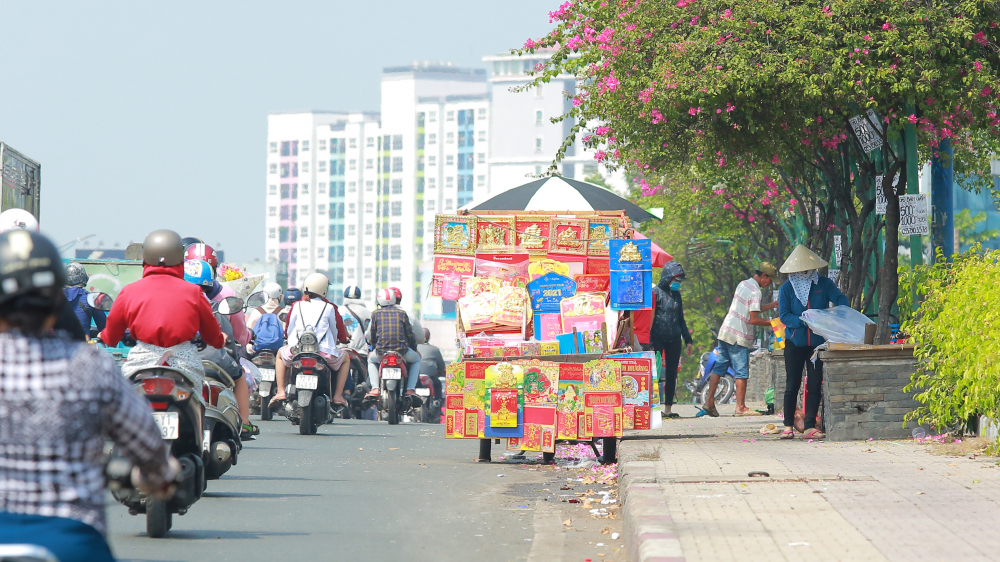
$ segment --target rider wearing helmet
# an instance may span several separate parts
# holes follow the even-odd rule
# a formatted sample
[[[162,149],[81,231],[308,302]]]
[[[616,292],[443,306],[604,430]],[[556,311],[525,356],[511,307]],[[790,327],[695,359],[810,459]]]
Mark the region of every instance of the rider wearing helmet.
[[[282,308],[282,302],[283,292],[281,286],[276,283],[272,282],[266,284],[263,288],[262,292],[269,298],[261,307],[250,311],[247,317],[247,327],[252,331],[257,322],[263,314],[278,314]]]
[[[18,208],[12,208],[0,213],[0,232],[4,232],[17,229],[33,232],[39,232],[39,225],[38,221],[33,214],[26,210]]]
[[[287,318],[293,305],[302,299],[303,293],[298,287],[290,287],[285,291],[284,298],[284,307],[279,314],[279,318],[282,318],[285,324],[285,327],[287,331]]]
[[[380,382],[379,368],[382,357],[388,351],[399,353],[407,365],[407,395],[415,394],[416,385],[419,379],[419,370],[420,356],[416,350],[417,344],[406,312],[396,306],[398,299],[391,289],[378,290],[376,297],[379,308],[371,313],[371,320],[369,328],[369,341],[373,351],[368,357],[370,382],[373,387],[368,396],[378,396],[380,392],[379,382]]]
[[[293,359],[292,348],[296,347],[300,336],[310,327],[314,328],[319,344],[319,354],[325,358],[332,371],[338,372],[332,399],[337,405],[348,405],[343,396],[343,391],[350,368],[348,354],[337,346],[338,341],[346,339],[346,330],[335,305],[326,300],[329,284],[327,276],[318,272],[308,275],[303,284],[304,294],[301,300],[293,306],[288,316],[287,345],[281,347],[278,353],[280,361],[276,361],[275,370],[277,391],[270,404],[274,404],[285,399],[285,380],[286,372]]]
[[[425,343],[418,344],[417,351],[421,354],[420,374],[427,375],[433,380],[436,392],[436,396],[442,396],[442,392],[441,380],[444,378],[446,365],[440,350],[437,346],[430,344],[430,331],[426,328],[422,328]]]
[[[422,325],[416,315],[408,311],[406,311],[407,316],[413,331],[413,335],[417,345],[419,345],[426,342]],[[395,295],[396,305],[402,308],[402,293],[400,289],[396,287],[390,287],[389,290]]]
[[[100,337],[109,346],[117,345],[127,329],[138,343],[130,352],[122,371],[127,376],[142,368],[156,365],[167,350],[172,350],[167,363],[188,375],[195,389],[203,387],[204,371],[197,350],[191,342],[199,332],[206,345],[221,349],[226,342],[209,303],[200,289],[184,280],[183,248],[179,234],[165,229],[151,232],[143,243],[144,272],[141,279],[122,288],[108,315],[107,324]],[[201,401],[201,393],[194,394]]]
[[[62,289],[67,280],[58,250],[48,239],[34,232],[15,230],[0,234],[0,323],[0,389],[0,411],[6,412],[0,439],[0,464],[3,468],[0,489],[0,544],[31,544],[46,548],[63,562],[86,561],[108,562],[114,560],[105,539],[103,449],[107,439],[139,469],[133,481],[159,497],[165,496],[180,465],[170,459],[148,404],[123,377],[110,356],[91,346],[49,334],[64,299]]]
[[[201,260],[209,263],[213,271],[216,271],[219,265],[219,261],[217,253],[212,246],[199,242],[185,246],[185,260]]]
[[[234,382],[234,392],[242,421],[241,439],[246,440],[252,439],[253,435],[259,434],[259,430],[249,421],[249,389],[247,380],[243,375],[236,349],[232,349],[232,354],[227,354],[222,348],[223,346],[206,345],[205,349],[199,351],[199,357],[211,361],[223,368]],[[184,276],[185,280],[198,286],[205,294],[207,299],[208,294],[216,285],[214,270],[208,262],[201,260],[184,260]],[[219,325],[226,337],[235,340],[235,317],[243,317],[241,310],[229,315],[216,315]]]
[[[66,267],[67,279],[67,285],[63,290],[67,305],[71,308],[86,334],[90,333],[92,319],[98,331],[103,330],[106,324],[106,312],[90,307],[87,301],[88,292],[85,287],[90,277],[81,264],[73,262]]]
[[[349,347],[363,353],[368,353],[368,344],[366,333],[370,323],[371,314],[361,298],[361,289],[356,286],[349,286],[344,289],[343,296],[343,306],[346,310],[345,323],[351,335]]]

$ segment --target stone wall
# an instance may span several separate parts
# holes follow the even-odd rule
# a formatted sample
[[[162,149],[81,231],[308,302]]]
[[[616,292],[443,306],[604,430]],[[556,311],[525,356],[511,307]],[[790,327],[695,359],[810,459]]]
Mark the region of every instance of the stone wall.
[[[836,441],[874,438],[881,439],[894,439],[910,437],[911,428],[904,428],[904,416],[919,405],[903,388],[909,383],[917,366],[910,347],[886,346],[880,348],[844,351],[824,351],[819,354],[824,364],[824,424],[828,438]]]
[[[765,397],[765,391],[773,385],[773,378],[771,374],[770,367],[769,352],[765,351],[764,352],[750,355],[749,368],[749,377],[745,399],[747,406],[751,408],[766,408]]]

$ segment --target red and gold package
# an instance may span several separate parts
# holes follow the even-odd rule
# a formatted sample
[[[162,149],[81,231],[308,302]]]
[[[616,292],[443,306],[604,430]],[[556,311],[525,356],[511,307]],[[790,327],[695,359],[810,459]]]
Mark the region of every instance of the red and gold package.
[[[463,406],[463,394],[446,394],[445,407],[445,438],[465,438],[465,410]]]
[[[651,394],[653,385],[652,372],[652,359],[636,357],[634,358],[614,358],[621,366],[621,383],[623,402],[625,410],[625,429],[650,429],[651,409]]]
[[[465,295],[477,296],[483,293],[497,293],[501,287],[501,283],[499,278],[475,276],[465,279]]]
[[[586,430],[590,437],[621,437],[623,430],[623,408],[621,392],[585,392],[584,397],[584,415]]]
[[[600,217],[589,218],[588,255],[593,256],[609,256],[609,240],[614,239],[618,237],[618,226],[621,222],[619,218]]]
[[[492,325],[492,318],[496,308],[496,293],[484,293],[477,295],[466,295],[458,300],[462,322],[466,332],[476,332]]]
[[[516,327],[521,327],[526,321],[528,307],[529,297],[526,289],[522,287],[511,286],[501,287],[498,294],[494,313],[491,319],[492,323],[500,325]]]
[[[601,275],[608,276],[610,272],[610,262],[608,258],[588,258],[586,266],[586,274],[591,275]]]
[[[556,406],[552,405],[545,405],[533,404],[524,406],[524,432],[519,444],[521,450],[528,451],[534,451],[554,453],[557,428]]]
[[[511,247],[516,243],[515,228],[515,220],[513,216],[492,216],[479,218],[476,225],[478,236],[477,251],[490,252],[502,252],[511,251]]]
[[[587,255],[587,239],[589,235],[589,220],[583,219],[550,218],[550,252],[578,255]]]
[[[564,333],[571,333],[575,327],[578,332],[601,329],[606,319],[605,312],[605,296],[600,293],[579,293],[573,297],[561,299],[560,305],[562,329]]]
[[[510,253],[506,254],[494,253],[477,253],[476,258],[476,277],[499,278],[501,285],[524,286],[528,283],[528,276],[530,256],[526,253]]]
[[[582,398],[583,394],[583,365],[571,363],[561,363],[559,373],[557,412],[558,421],[557,430],[557,438],[562,439],[577,439],[579,435],[580,419],[584,410]]]
[[[462,276],[470,276],[474,274],[475,260],[473,257],[464,257],[445,255],[434,255],[434,266],[433,273],[438,274],[456,274]]]
[[[587,274],[575,276],[574,280],[577,284],[577,293],[583,293],[600,292],[607,293],[610,285],[610,277],[606,274]]]
[[[548,252],[549,246],[549,241],[550,223],[549,218],[539,218],[528,215],[516,216],[516,223],[517,237],[516,244],[523,249],[534,255],[544,254]]]
[[[518,390],[515,388],[493,388],[489,390],[490,404],[490,423],[491,427],[517,427],[518,417]]]
[[[482,437],[485,426],[485,397],[486,393],[485,382],[486,369],[496,363],[490,362],[470,361],[465,363],[465,384],[463,398],[463,404],[465,412],[465,437]]]

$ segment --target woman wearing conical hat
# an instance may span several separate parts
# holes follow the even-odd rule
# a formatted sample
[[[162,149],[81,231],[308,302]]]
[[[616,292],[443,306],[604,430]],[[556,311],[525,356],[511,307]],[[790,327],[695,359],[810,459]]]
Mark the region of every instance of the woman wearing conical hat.
[[[825,309],[832,305],[849,305],[848,299],[829,278],[818,274],[818,270],[827,267],[828,263],[803,245],[797,245],[779,271],[788,275],[788,282],[782,285],[779,294],[779,317],[786,327],[786,345],[784,350],[786,377],[784,400],[784,430],[780,438],[789,439],[794,437],[794,417],[798,394],[801,386],[803,367],[808,369],[807,398],[803,438],[821,439],[826,436],[815,427],[821,397],[822,361],[817,360],[815,364],[809,360],[817,347],[826,341],[820,336],[812,332],[801,320],[802,313],[808,309]]]

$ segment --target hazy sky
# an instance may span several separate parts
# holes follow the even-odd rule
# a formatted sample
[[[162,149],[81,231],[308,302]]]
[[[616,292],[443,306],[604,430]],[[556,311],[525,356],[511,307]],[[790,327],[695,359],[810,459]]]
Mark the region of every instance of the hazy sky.
[[[380,69],[417,60],[451,61],[459,65],[485,67],[480,57],[507,50],[549,30],[547,12],[556,8],[560,0],[431,0],[419,2],[394,0],[340,1],[142,1],[102,2],[6,0],[0,3],[3,26],[3,69],[0,79],[0,139],[42,164],[41,228],[59,244],[93,233],[90,245],[138,242],[153,228],[173,228],[185,236],[198,236],[226,251],[228,260],[264,258],[264,201],[266,114],[277,110],[378,110]]]

